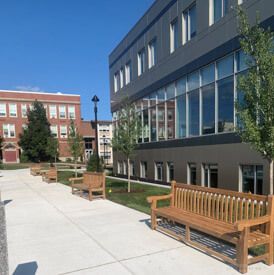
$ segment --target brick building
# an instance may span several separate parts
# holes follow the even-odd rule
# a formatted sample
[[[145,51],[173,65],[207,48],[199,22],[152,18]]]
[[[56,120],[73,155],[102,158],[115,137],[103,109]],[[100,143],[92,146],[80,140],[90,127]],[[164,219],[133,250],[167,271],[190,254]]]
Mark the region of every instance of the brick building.
[[[90,156],[94,153],[95,147],[95,125],[90,121],[81,121],[81,134],[83,138],[84,142],[84,159],[87,160],[88,160]]]
[[[67,140],[70,120],[73,119],[78,129],[82,129],[81,124],[80,95],[65,94],[59,93],[27,92],[29,91],[14,91],[0,90],[0,134],[4,139],[2,151],[2,158],[4,163],[14,163],[19,162],[20,159],[21,149],[18,144],[19,138],[19,134],[21,133],[27,122],[27,112],[35,100],[42,102],[46,110],[47,116],[51,126],[51,131],[59,141],[59,155],[61,160],[64,160],[70,156]]]

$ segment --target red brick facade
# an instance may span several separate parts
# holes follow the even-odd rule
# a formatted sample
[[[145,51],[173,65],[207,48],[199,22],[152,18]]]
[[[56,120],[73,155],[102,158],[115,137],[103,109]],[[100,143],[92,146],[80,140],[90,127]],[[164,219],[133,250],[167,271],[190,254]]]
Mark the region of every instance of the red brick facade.
[[[27,119],[25,115],[25,110],[29,108],[35,100],[42,102],[44,104],[47,114],[48,119],[52,127],[52,130],[56,130],[59,143],[60,152],[59,150],[60,159],[64,159],[71,156],[68,149],[67,137],[71,118],[75,121],[77,127],[81,132],[81,122],[80,99],[79,95],[41,93],[12,91],[6,91],[0,90],[0,134],[4,139],[2,154],[3,154],[3,162],[19,162],[21,150],[18,145],[19,135],[22,131],[22,127],[27,123]]]

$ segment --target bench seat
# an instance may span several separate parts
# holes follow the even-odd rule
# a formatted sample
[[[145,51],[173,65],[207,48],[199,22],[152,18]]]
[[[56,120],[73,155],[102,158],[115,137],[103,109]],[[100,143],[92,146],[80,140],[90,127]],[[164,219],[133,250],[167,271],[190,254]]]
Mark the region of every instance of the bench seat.
[[[230,224],[197,214],[186,211],[173,207],[162,207],[164,208],[159,208],[154,211],[155,215],[158,217],[169,219],[180,224],[182,224],[196,230],[201,231],[209,235],[213,236],[231,243],[236,245],[240,237],[239,232],[235,228],[234,224]],[[268,243],[270,239],[269,235],[265,234],[260,231],[252,231],[248,236],[248,248],[253,247],[255,242],[260,242],[260,244],[264,244]]]

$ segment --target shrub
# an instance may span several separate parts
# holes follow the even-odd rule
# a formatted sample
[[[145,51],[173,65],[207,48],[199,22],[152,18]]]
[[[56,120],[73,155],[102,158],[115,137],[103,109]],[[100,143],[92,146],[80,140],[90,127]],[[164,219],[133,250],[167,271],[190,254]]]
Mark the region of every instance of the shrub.
[[[92,154],[89,159],[87,166],[87,171],[92,172],[96,172],[96,170],[97,170],[97,158],[96,154]],[[99,171],[97,171],[98,172],[103,172],[103,166],[102,159],[99,159]]]
[[[24,154],[24,151],[20,156],[20,162],[23,163],[28,163],[29,161],[29,160],[26,154]]]

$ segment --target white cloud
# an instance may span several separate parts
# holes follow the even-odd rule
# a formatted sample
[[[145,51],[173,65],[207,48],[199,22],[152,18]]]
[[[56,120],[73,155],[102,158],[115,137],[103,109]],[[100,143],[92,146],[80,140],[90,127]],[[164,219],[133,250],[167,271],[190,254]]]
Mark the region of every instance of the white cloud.
[[[38,92],[42,92],[41,88],[37,86],[27,86],[21,85],[23,86],[16,86],[15,88],[16,90],[25,91]]]

